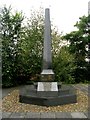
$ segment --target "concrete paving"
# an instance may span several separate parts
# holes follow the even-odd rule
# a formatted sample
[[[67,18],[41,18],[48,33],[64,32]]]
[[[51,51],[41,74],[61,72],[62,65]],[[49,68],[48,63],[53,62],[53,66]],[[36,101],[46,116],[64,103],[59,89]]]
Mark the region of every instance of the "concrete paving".
[[[56,112],[55,114],[55,118],[72,118],[71,113],[67,112]]]
[[[42,113],[40,114],[40,118],[55,118],[55,112],[51,112],[47,113]]]
[[[2,89],[2,98],[4,98],[6,96],[16,88],[8,88],[6,89]]]
[[[82,84],[78,84],[76,85],[72,85],[77,89],[79,89],[84,92],[89,96],[90,96],[90,86],[85,84],[86,85]]]
[[[23,117],[28,118],[40,118],[40,113],[36,112],[29,112]]]
[[[90,118],[90,114],[88,110],[87,112],[84,112],[85,116],[88,118]]]
[[[11,118],[25,118],[26,113],[10,113],[12,114],[8,117]]]
[[[44,113],[46,112],[42,113],[44,112],[40,113],[35,112],[21,113],[17,113],[3,112],[2,114],[2,118],[39,118],[37,119],[46,118],[51,118],[55,119],[56,117],[56,119],[61,118],[87,118],[87,116],[82,112],[70,112],[72,113],[66,112],[56,112]]]
[[[10,112],[2,112],[2,118],[10,118],[10,117],[12,113]]]
[[[73,118],[87,118],[87,117],[84,113],[80,112],[75,112],[71,113],[72,117]]]
[[[19,86],[17,87],[7,88],[3,88],[1,92],[2,92],[2,98],[3,98],[9,94],[11,92],[16,89],[18,89],[24,86]]]

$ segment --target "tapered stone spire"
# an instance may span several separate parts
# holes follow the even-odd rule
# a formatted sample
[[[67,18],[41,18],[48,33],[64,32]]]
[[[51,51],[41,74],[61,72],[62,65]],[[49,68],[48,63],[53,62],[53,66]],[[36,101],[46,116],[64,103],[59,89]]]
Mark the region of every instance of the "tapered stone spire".
[[[43,69],[51,69],[52,67],[52,59],[51,46],[51,29],[50,16],[50,11],[47,7],[47,9],[45,9],[45,20],[44,33],[44,43],[43,56]]]
[[[55,80],[54,79],[54,72],[52,70],[52,54],[51,49],[52,49],[51,34],[51,30],[50,15],[50,11],[47,7],[45,10],[45,18],[44,33],[44,43],[43,47],[44,45],[43,52],[43,69],[41,75],[41,81],[47,81],[47,82]]]

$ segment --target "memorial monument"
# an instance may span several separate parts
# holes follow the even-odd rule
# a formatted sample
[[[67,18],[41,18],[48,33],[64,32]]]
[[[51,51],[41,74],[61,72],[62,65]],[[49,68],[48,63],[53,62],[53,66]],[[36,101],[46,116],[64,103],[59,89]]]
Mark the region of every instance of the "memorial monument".
[[[50,15],[50,11],[47,7],[47,9],[45,9],[45,17],[44,34],[44,43],[43,47],[44,45],[43,52],[43,64],[42,69],[40,82],[37,83],[33,85],[26,85],[21,89],[20,90],[19,97],[19,101],[23,103],[33,104],[40,105],[51,106],[67,104],[71,103],[75,103],[77,102],[77,98],[75,90],[75,88],[72,88],[74,87],[67,85],[62,85],[57,83],[59,82],[54,82],[55,78],[54,77],[54,73],[52,69],[52,54],[51,49],[52,49],[51,45],[52,47],[51,36],[51,32]]]

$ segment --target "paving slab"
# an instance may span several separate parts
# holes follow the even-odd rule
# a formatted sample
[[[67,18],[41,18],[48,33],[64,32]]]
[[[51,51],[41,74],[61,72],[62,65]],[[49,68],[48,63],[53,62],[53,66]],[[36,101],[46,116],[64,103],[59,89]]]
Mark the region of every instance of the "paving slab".
[[[55,113],[54,112],[51,112],[47,113],[41,113],[40,118],[55,118]]]
[[[56,112],[55,114],[55,118],[72,118],[71,114],[68,112]]]
[[[89,113],[88,112],[83,112],[88,119]]]
[[[3,98],[8,95],[8,94],[14,90],[16,89],[14,88],[4,88],[6,89],[2,89],[2,98]]]
[[[16,87],[8,88],[2,88],[2,98],[3,98],[13,91],[13,90],[22,88],[23,86],[24,85]]]
[[[2,98],[2,89],[0,87],[0,101]]]
[[[2,116],[2,112],[0,110],[0,120],[1,120]]]
[[[88,118],[90,118],[90,108],[87,113]]]
[[[72,117],[73,118],[87,118],[85,114],[82,112],[73,112],[71,113]]]
[[[85,118],[90,118],[90,117],[88,117],[88,113],[86,112],[71,112],[73,113],[67,112],[55,112],[43,113],[39,113],[35,112],[34,114],[34,112],[22,113],[17,113],[3,112],[2,114],[2,118],[31,118],[35,120],[38,120],[46,118],[49,119],[47,118],[54,120],[54,119],[67,118],[70,120],[73,118],[80,118],[84,119]]]
[[[12,113],[10,117],[11,118],[25,118],[25,114],[27,113]]]
[[[26,112],[25,118],[40,118],[40,113],[36,112],[28,112],[27,114]]]
[[[12,113],[10,112],[2,112],[2,118],[10,118],[10,117]]]
[[[87,86],[85,85],[79,84],[74,86],[76,86],[76,88],[78,88],[86,92],[88,92],[88,84]]]
[[[89,85],[87,85],[78,84],[76,85],[72,85],[77,89],[79,89],[83,92],[89,96],[90,96],[90,89],[89,91],[90,87]]]

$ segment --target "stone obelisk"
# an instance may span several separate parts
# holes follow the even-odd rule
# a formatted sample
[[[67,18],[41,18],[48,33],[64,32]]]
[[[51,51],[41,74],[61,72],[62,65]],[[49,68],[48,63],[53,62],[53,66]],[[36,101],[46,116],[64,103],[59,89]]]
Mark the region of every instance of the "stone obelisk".
[[[54,73],[52,69],[52,53],[51,49],[52,49],[51,34],[51,29],[50,16],[50,12],[49,8],[46,8],[45,11],[45,20],[44,24],[45,22],[44,29],[44,43],[43,47],[44,45],[43,52],[43,68],[41,74],[41,81],[50,82],[48,81],[53,81],[54,79]]]
[[[45,9],[45,21],[44,34],[44,43],[43,56],[43,69],[51,69],[52,67],[52,59],[51,46],[51,31],[50,18],[50,11],[47,7],[47,9]]]
[[[19,101],[23,103],[32,104],[48,106],[62,105],[64,104],[75,103],[77,102],[77,98],[75,93],[75,89],[70,86],[71,87],[64,86],[60,86],[62,85],[57,83],[59,82],[55,82],[54,79],[54,73],[52,69],[52,60],[51,43],[51,33],[50,16],[49,9],[45,9],[45,25],[44,29],[45,27],[44,36],[44,41],[43,58],[43,68],[41,74],[41,80],[39,82],[34,85],[28,85],[28,86],[26,85],[25,87],[21,88],[19,96]]]
[[[50,17],[50,11],[47,7],[45,10],[45,18],[44,33],[44,43],[43,47],[44,45],[43,52],[43,68],[41,74],[41,82],[38,82],[37,92],[38,91],[38,92],[37,93],[44,94],[46,95],[47,93],[47,95],[51,93],[46,92],[48,93],[44,92],[46,91],[58,91],[57,84],[57,82],[53,82],[54,80],[54,73],[52,69],[52,54],[51,50],[52,48],[51,42],[52,44],[51,39],[51,32]],[[42,93],[43,92],[39,92],[40,91],[45,91]]]

